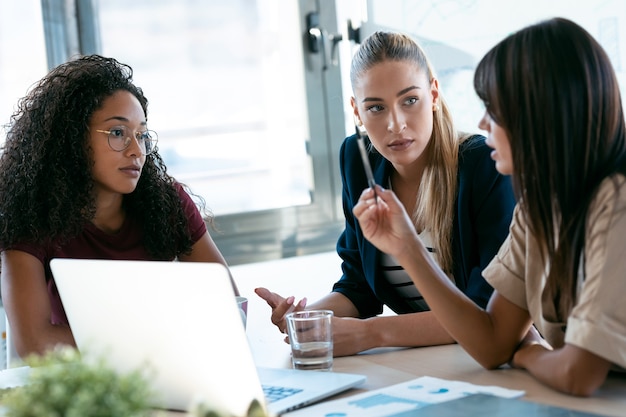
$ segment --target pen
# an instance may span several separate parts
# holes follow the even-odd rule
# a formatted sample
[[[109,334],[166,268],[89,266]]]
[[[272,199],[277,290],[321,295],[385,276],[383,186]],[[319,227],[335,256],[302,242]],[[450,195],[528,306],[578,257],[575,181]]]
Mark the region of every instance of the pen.
[[[355,128],[357,137],[357,141],[367,180],[368,185],[374,192],[375,200],[377,197],[375,187],[375,183],[371,167],[365,146],[364,138],[359,129],[355,124]]]

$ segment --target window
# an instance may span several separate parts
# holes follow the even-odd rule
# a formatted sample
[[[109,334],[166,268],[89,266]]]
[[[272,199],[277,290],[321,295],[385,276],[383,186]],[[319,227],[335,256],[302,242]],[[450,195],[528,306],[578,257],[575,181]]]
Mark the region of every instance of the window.
[[[116,58],[134,67],[136,83],[143,88],[149,100],[149,127],[159,132],[159,148],[171,174],[205,199],[218,228],[213,237],[229,263],[233,264],[333,249],[343,224],[340,208],[338,165],[339,142],[344,138],[343,121],[333,126],[334,114],[342,119],[342,99],[333,89],[341,84],[338,68],[321,69],[322,56],[310,54],[304,50],[303,29],[306,11],[317,8],[317,1],[242,0],[219,2],[165,0],[160,2],[137,0],[130,4],[122,0],[97,1],[93,21],[82,23],[99,28],[99,53]]]
[[[47,70],[45,45],[41,14],[40,0],[23,0],[16,2],[3,2],[0,17],[0,122],[3,127],[7,124],[16,107],[18,100],[27,94],[28,88],[46,74]],[[3,128],[0,143],[4,142],[5,132]],[[19,40],[16,39],[15,33],[19,34]]]
[[[367,0],[369,19],[365,26],[366,34],[380,27],[397,29],[413,35],[426,50],[440,79],[440,85],[453,114],[458,128],[467,131],[476,132],[478,123],[483,111],[482,105],[476,97],[473,87],[473,72],[478,62],[487,51],[510,33],[532,23],[556,16],[565,17],[577,22],[587,30],[599,41],[610,56],[620,82],[623,98],[626,91],[626,57],[624,53],[626,42],[626,2],[619,0],[609,0],[601,2],[573,2],[566,0],[551,1],[533,0],[512,3],[498,0],[439,1],[433,0],[416,2],[405,0]]]
[[[311,200],[312,174],[306,150],[308,131],[304,84],[304,77],[297,3],[266,0],[245,0],[218,2],[167,0],[157,2],[150,0],[106,0],[98,3],[102,55],[114,57],[133,67],[136,83],[143,88],[149,100],[149,127],[159,133],[159,148],[171,174],[204,198],[215,216],[310,204]]]

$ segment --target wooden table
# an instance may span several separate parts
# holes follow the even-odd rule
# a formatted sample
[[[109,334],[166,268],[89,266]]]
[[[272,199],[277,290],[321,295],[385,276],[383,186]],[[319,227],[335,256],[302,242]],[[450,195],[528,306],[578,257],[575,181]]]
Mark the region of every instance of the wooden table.
[[[335,358],[333,371],[364,374],[368,380],[360,387],[343,393],[333,398],[344,397],[368,390],[372,390],[424,376],[463,381],[481,385],[494,385],[526,392],[525,400],[611,416],[626,416],[626,376],[610,376],[602,388],[592,398],[578,398],[559,393],[541,384],[525,371],[513,369],[485,370],[458,345],[408,349],[392,348],[375,349],[350,357]],[[283,341],[284,337],[270,321],[270,307],[253,292],[254,288],[264,286],[284,296],[294,295],[297,300],[305,295],[311,302],[328,293],[340,274],[340,260],[334,252],[231,267],[232,273],[242,295],[249,297],[247,334],[255,361],[259,366],[274,367],[291,367],[289,346]],[[172,417],[181,413],[170,413]]]

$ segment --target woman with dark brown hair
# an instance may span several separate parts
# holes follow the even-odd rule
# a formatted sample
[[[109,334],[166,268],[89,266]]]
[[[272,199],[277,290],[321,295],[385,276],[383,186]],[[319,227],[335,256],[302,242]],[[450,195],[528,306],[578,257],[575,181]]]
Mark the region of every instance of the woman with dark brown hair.
[[[377,187],[377,200],[372,189],[365,190],[354,210],[366,237],[380,249],[395,256],[405,268],[446,330],[484,367],[494,368],[506,363],[525,369],[542,382],[560,391],[581,396],[591,395],[605,380],[609,370],[626,367],[626,259],[624,252],[626,229],[626,126],[618,82],[608,56],[594,38],[580,26],[566,19],[556,18],[523,29],[500,42],[480,62],[475,74],[475,89],[487,108],[479,126],[488,132],[487,141],[498,171],[511,176],[518,201],[508,238],[483,274],[495,290],[486,309],[480,308],[451,285],[445,274],[431,259],[415,233],[407,214],[392,191]],[[548,343],[527,332],[534,324]]]

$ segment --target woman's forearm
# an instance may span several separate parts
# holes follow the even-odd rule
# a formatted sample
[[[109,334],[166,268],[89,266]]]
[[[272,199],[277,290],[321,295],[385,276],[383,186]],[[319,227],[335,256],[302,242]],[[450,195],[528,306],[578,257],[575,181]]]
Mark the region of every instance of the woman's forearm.
[[[54,348],[59,345],[64,345],[76,347],[76,344],[70,328],[66,325],[57,325],[49,324],[37,331],[31,331],[19,332],[18,329],[11,329],[11,338],[17,352],[22,359],[32,354],[41,355]]]
[[[590,352],[572,345],[568,345],[556,350],[550,350],[538,343],[521,347],[515,354],[513,360],[513,365],[525,369],[541,382],[557,390],[571,395],[582,396],[590,396],[604,382],[611,366],[610,362]]]
[[[511,359],[515,348],[522,339],[530,326],[528,312],[516,306],[495,292],[486,310],[478,306],[460,291],[438,266],[419,242],[407,243],[405,249],[398,259],[424,297],[444,329],[476,360],[483,366],[489,369],[497,367]]]
[[[358,317],[359,313],[353,303],[344,295],[338,292],[331,292],[319,300],[306,306],[307,310],[320,309],[333,310],[335,317]]]
[[[336,317],[333,321],[334,356],[340,356],[353,355],[371,349],[383,347],[412,347],[437,345],[453,343],[452,339],[438,322],[432,312],[422,312],[389,316],[379,316],[366,319],[360,319],[348,317]]]
[[[374,340],[378,341],[376,347],[409,347],[430,346],[454,343],[454,340],[443,327],[439,322],[433,312],[429,311],[390,316],[380,316],[371,318],[366,320],[370,335]]]

